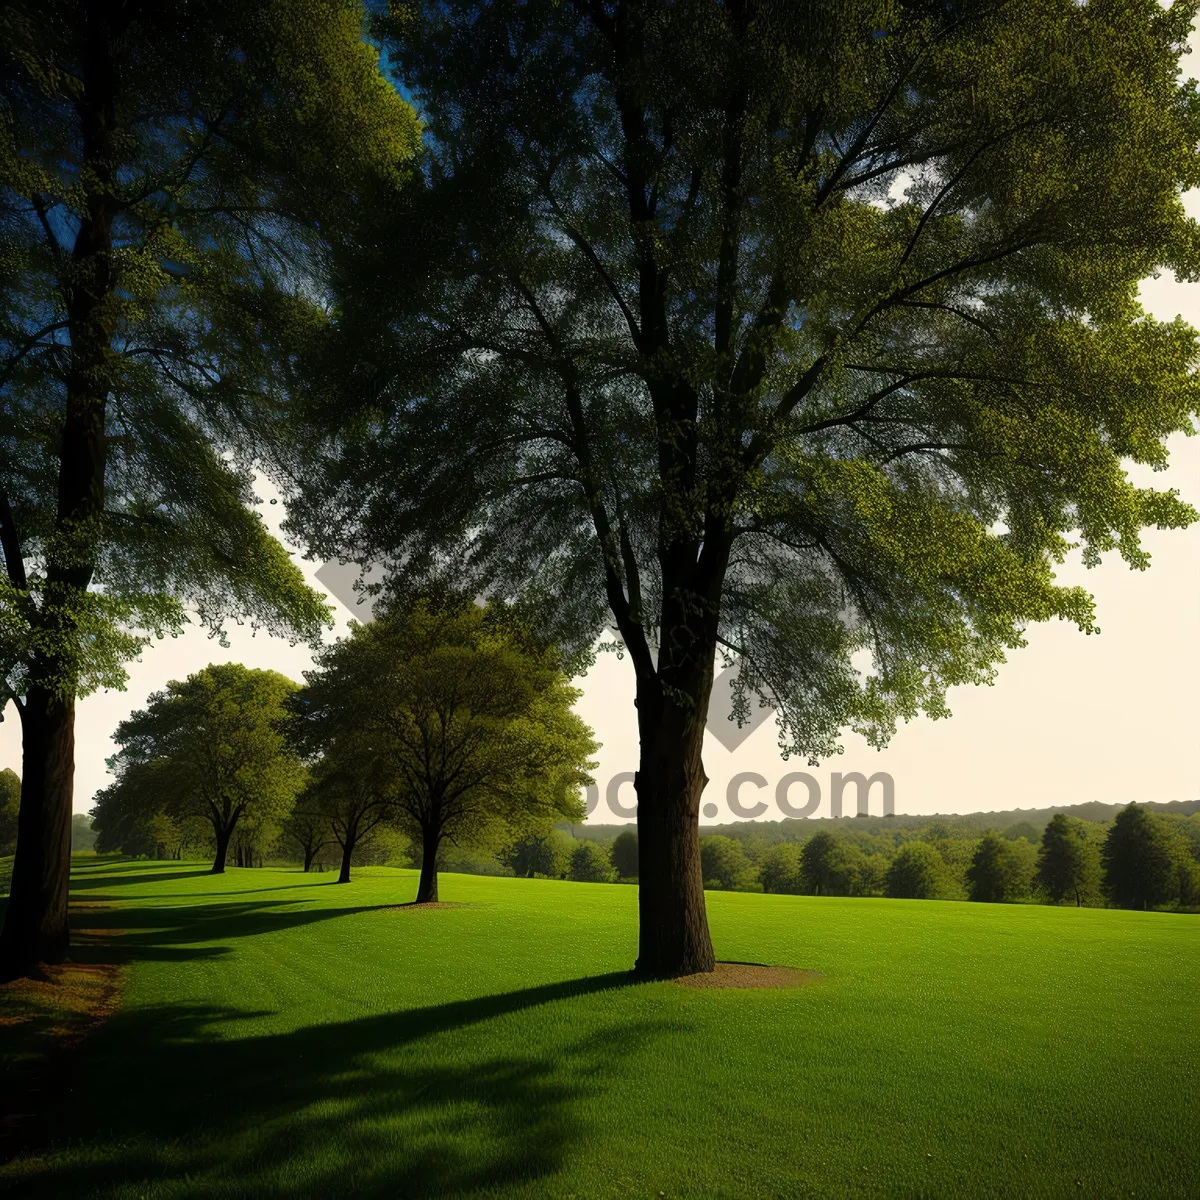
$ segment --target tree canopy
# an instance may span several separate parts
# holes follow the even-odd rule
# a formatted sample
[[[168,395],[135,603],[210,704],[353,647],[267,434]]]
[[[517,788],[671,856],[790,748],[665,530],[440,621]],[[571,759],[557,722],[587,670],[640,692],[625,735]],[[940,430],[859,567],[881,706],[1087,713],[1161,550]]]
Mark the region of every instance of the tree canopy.
[[[1200,101],[1178,71],[1195,6],[1032,0],[1011,4],[799,4],[759,0],[422,0],[389,9],[376,28],[427,124],[424,184],[379,207],[376,231],[339,247],[342,349],[313,370],[309,410],[325,422],[290,520],[324,553],[383,560],[413,578],[452,571],[464,587],[535,598],[565,644],[587,646],[610,624],[638,675],[641,968],[666,973],[712,968],[697,843],[702,734],[717,653],[738,661],[741,712],[755,691],[774,703],[788,753],[829,756],[848,725],[878,745],[918,711],[944,717],[949,686],[988,681],[1030,623],[1058,617],[1095,631],[1090,596],[1055,582],[1054,567],[1077,544],[1089,565],[1111,550],[1143,568],[1142,527],[1186,525],[1195,514],[1174,495],[1130,483],[1127,462],[1163,465],[1165,438],[1188,427],[1198,405],[1195,332],[1149,318],[1137,304],[1138,281],[1160,268],[1195,278],[1197,238],[1179,192],[1199,182]]]
[[[422,848],[422,876],[417,900],[437,899],[437,854],[443,840],[459,847],[499,847],[526,832],[544,831],[560,819],[582,816],[579,788],[590,781],[591,731],[570,708],[579,695],[560,671],[557,654],[528,636],[513,614],[496,605],[486,609],[452,596],[436,603],[424,598],[390,608],[318,654],[318,669],[306,674],[307,685],[294,701],[294,737],[319,774],[323,757],[332,754],[347,765],[347,787],[361,797],[377,795],[379,808]]]
[[[241,823],[272,840],[292,808],[306,777],[302,764],[288,742],[283,726],[288,716],[286,703],[299,686],[275,671],[250,669],[238,664],[213,664],[151,696],[147,705],[119,724],[113,737],[122,747],[109,763],[116,782],[98,795],[92,818],[98,830],[133,813],[209,821],[215,845],[214,873],[224,872],[229,841]]]

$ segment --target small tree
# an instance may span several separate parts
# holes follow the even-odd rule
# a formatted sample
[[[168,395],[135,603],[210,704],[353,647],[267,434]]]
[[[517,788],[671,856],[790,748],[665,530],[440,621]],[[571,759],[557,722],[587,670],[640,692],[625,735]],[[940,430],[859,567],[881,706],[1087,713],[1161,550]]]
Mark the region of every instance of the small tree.
[[[1087,837],[1087,828],[1082,822],[1060,812],[1052,818],[1043,832],[1037,858],[1036,883],[1048,898],[1057,904],[1072,898],[1077,907],[1098,890],[1100,866],[1098,847]]]
[[[946,887],[946,865],[935,847],[920,841],[903,844],[887,871],[885,879],[885,892],[888,897],[907,899],[937,899],[943,895]]]
[[[1006,841],[993,831],[988,831],[980,841],[966,874],[969,898],[973,901],[992,902],[1010,901],[1018,895],[1021,889],[1021,860],[1014,851],[1013,843]]]
[[[804,889],[801,848],[797,843],[780,843],[766,850],[760,859],[759,868],[764,890],[771,893],[800,894]]]
[[[546,832],[536,832],[520,837],[503,851],[502,859],[518,876],[531,877],[538,875],[553,879],[561,879],[567,876],[576,844],[575,839],[562,830],[552,829]]]
[[[282,823],[282,832],[287,842],[294,846],[301,852],[304,872],[309,873],[318,853],[333,840],[332,830],[328,816],[320,807],[310,789],[312,781],[300,794],[292,811]]]
[[[620,878],[625,879],[637,879],[639,865],[637,833],[635,829],[627,829],[619,834],[614,841],[611,852],[612,860]]]
[[[1179,894],[1179,850],[1165,822],[1139,804],[1132,803],[1118,813],[1101,850],[1104,894],[1116,905],[1129,908],[1149,908],[1177,899]]]
[[[801,851],[801,868],[806,890],[815,895],[821,895],[826,888],[840,864],[841,854],[838,840],[828,832],[822,831],[805,841]]]
[[[883,893],[886,885],[887,871],[890,865],[888,860],[882,853],[872,853],[864,855],[858,867],[858,886],[856,894],[867,896],[877,896]]]
[[[424,599],[394,606],[318,655],[318,666],[294,704],[296,744],[312,759],[349,737],[370,766],[371,786],[388,800],[395,823],[421,848],[421,871],[417,902],[437,900],[437,855],[444,840],[460,848],[497,849],[525,833],[543,831],[563,818],[582,818],[579,789],[590,781],[588,756],[596,748],[589,728],[570,709],[580,692],[568,686],[554,653],[531,637],[511,613],[496,605],[485,609],[451,596],[436,603]]]
[[[376,828],[396,815],[396,781],[394,769],[378,739],[344,730],[328,747],[324,756],[314,767],[308,789],[309,801],[325,819],[325,825],[342,850],[338,883],[348,883],[351,879],[351,865],[356,849],[367,842]]]
[[[700,839],[702,877],[706,888],[721,890],[749,890],[758,880],[758,871],[746,854],[740,840],[722,835],[708,835]]]
[[[576,845],[571,858],[569,878],[574,881],[585,882],[608,883],[615,881],[616,875],[608,847],[598,842],[590,840],[582,840]]]
[[[285,703],[298,689],[295,683],[275,671],[249,669],[239,664],[213,664],[151,696],[145,709],[135,712],[118,726],[113,738],[122,748],[109,762],[117,781],[98,798],[98,817],[107,828],[110,811],[151,816],[159,810],[174,818],[202,817],[211,824],[216,845],[212,873],[224,873],[230,841],[244,817],[258,826],[275,825],[289,814],[304,777],[301,762],[289,746],[281,727],[287,714]]]

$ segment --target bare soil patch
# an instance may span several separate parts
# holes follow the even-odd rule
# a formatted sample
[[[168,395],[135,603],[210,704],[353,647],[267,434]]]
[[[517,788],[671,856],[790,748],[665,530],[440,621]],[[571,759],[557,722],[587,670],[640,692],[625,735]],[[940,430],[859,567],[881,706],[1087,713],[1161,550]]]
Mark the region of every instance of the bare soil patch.
[[[713,972],[705,972],[679,977],[674,981],[683,987],[698,988],[713,988],[770,989],[803,987],[824,978],[820,972],[792,967],[749,963],[718,962]]]

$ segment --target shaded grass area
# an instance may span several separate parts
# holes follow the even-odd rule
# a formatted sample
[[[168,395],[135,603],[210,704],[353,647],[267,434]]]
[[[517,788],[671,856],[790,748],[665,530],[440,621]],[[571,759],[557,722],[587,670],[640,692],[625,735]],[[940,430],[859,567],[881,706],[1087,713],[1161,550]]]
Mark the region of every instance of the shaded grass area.
[[[365,868],[349,886],[288,870],[236,870],[214,878],[193,865],[89,860],[77,869],[78,894],[92,905],[81,949],[129,964],[122,1007],[74,1055],[69,1102],[51,1139],[0,1171],[0,1184],[16,1195],[128,1197],[377,1196],[433,1197],[1192,1196],[1200,1162],[1195,1126],[1200,1050],[1200,921],[1170,914],[711,893],[708,904],[719,957],[821,971],[811,987],[762,991],[698,989],[629,979],[637,941],[634,888],[449,875],[441,883],[446,909],[395,909],[415,895],[415,872]]]
[[[85,933],[81,939],[94,944],[78,947],[69,963],[45,967],[41,979],[23,979],[0,985],[0,1057],[4,1070],[4,1085],[0,1093],[0,1161],[32,1139],[45,1136],[48,1120],[59,1106],[58,1094],[69,1085],[72,1055],[85,1038],[117,1010],[123,972],[104,947],[105,933]],[[94,906],[72,902],[71,917],[74,927],[86,926],[94,913]],[[4,902],[0,900],[0,918]]]

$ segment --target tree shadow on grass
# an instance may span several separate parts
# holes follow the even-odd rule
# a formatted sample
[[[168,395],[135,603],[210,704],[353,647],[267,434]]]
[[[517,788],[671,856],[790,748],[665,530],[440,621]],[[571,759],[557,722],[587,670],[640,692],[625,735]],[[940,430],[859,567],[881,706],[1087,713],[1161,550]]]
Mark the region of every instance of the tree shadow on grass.
[[[71,960],[80,962],[113,961],[122,964],[137,960],[179,961],[228,953],[228,946],[199,944],[220,943],[295,929],[331,919],[389,908],[394,905],[368,905],[337,907],[300,907],[296,900],[276,899],[150,908],[128,906],[76,909],[72,914]]]
[[[137,874],[120,874],[99,873],[92,875],[83,875],[77,867],[72,873],[70,889],[73,894],[78,892],[104,888],[116,889],[134,885],[141,885],[180,880],[211,875],[211,871],[202,869],[192,870],[178,870]]]
[[[519,1031],[490,1027],[538,1007],[628,986],[636,980],[622,972],[281,1033],[221,1036],[230,1021],[251,1022],[263,1013],[170,1005],[120,1013],[101,1030],[75,1081],[69,1116],[59,1130],[61,1152],[15,1163],[7,1179],[19,1195],[68,1197],[124,1191],[179,1196],[317,1196],[462,1197],[507,1186],[536,1195],[588,1136],[582,1111],[624,1054],[635,1052],[680,1022],[623,1019],[619,1004],[591,1010],[580,1034],[535,1051]]]

